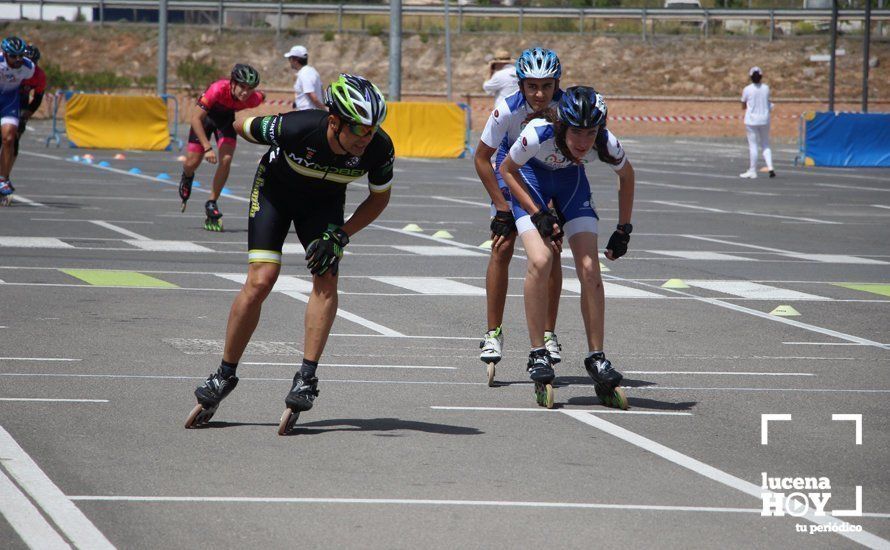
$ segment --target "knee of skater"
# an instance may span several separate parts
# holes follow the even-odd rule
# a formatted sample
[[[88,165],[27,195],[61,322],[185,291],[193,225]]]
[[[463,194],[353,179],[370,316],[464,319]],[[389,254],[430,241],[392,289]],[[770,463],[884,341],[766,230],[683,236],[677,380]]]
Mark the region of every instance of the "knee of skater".
[[[233,155],[224,155],[220,157],[220,165],[223,166],[227,167],[231,165],[233,159]]]
[[[548,275],[551,270],[551,258],[545,255],[533,256],[528,256],[528,268],[529,272],[539,275]]]
[[[337,295],[337,288],[338,278],[332,274],[326,272],[325,274],[313,277],[313,293],[323,298],[328,299]]]
[[[578,271],[578,277],[581,285],[591,289],[596,289],[603,286],[602,278],[598,269],[584,269]]]
[[[12,133],[4,134],[2,136],[2,146],[13,146],[15,142],[16,135],[13,131]]]
[[[265,299],[272,290],[276,281],[277,277],[269,275],[261,275],[250,278],[245,286],[245,288],[251,296],[252,298],[261,300]]]

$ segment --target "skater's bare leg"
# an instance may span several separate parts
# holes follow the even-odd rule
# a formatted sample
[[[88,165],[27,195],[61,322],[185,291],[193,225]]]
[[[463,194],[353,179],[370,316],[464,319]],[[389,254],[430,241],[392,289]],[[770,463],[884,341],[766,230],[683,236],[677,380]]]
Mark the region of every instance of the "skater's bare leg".
[[[204,157],[204,152],[189,150],[187,152],[186,159],[183,163],[183,173],[187,176],[193,176],[200,165]]]
[[[0,156],[0,177],[7,178],[9,177],[14,161],[14,153],[15,141],[19,127],[13,124],[4,124],[0,129]]]
[[[224,361],[234,364],[238,363],[259,321],[262,304],[271,291],[280,272],[280,264],[257,262],[249,264],[247,279],[232,305],[229,316],[226,333],[226,339],[223,357]]]
[[[524,287],[524,296],[526,316],[529,332],[531,348],[539,348],[544,347],[544,334],[548,311],[548,282],[554,257],[552,248],[543,239],[537,231],[527,231],[521,235],[527,256],[527,272]]]
[[[551,332],[555,330],[560,302],[560,298],[562,287],[562,268],[560,259],[557,255],[554,259],[551,265],[551,269],[548,284],[548,309],[545,330]]]
[[[491,253],[486,275],[487,319],[487,329],[494,329],[502,324],[509,281],[509,267],[514,251],[516,236],[515,232],[509,236],[500,238],[497,247],[493,246]]]
[[[338,277],[329,273],[313,277],[313,287],[305,313],[304,344],[304,359],[311,361],[318,362],[323,351],[336,315],[338,304],[338,295],[337,291]]]
[[[213,179],[212,188],[209,200],[217,201],[228,179],[233,158],[235,147],[232,143],[225,142],[219,145],[219,162]]]
[[[597,245],[597,235],[586,232],[574,234],[569,241],[575,261],[576,268],[581,288],[580,302],[582,315],[587,335],[589,350],[603,350],[604,340],[604,318],[605,306],[604,289],[600,269]]]

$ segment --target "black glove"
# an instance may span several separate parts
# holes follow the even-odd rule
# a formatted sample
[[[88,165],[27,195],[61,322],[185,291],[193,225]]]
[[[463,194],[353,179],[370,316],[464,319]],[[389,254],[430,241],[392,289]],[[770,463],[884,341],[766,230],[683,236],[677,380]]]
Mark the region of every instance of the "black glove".
[[[311,242],[307,248],[305,259],[308,260],[308,267],[313,275],[322,275],[329,270],[335,276],[338,272],[338,264],[343,254],[343,250],[349,241],[348,235],[339,227],[335,225],[329,225],[328,229],[323,233],[321,237]]]
[[[493,235],[507,237],[516,229],[514,215],[509,211],[497,211],[491,222],[490,228]]]
[[[555,234],[553,228],[554,224],[559,224],[559,219],[552,209],[542,208],[538,212],[531,216],[531,220],[541,235],[545,239],[549,238],[553,241],[556,241],[562,238],[563,234],[561,230]]]
[[[630,238],[630,234],[617,231],[614,231],[609,240],[606,249],[612,251],[612,258],[617,259],[626,254]]]

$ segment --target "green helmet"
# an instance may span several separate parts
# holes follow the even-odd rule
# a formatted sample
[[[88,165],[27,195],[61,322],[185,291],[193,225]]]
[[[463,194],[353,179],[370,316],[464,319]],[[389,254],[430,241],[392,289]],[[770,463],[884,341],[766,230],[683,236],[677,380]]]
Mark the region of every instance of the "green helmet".
[[[325,93],[325,103],[328,107],[330,112],[337,115],[349,123],[370,126],[380,126],[384,121],[387,114],[386,101],[378,88],[365,78],[348,74],[340,74],[339,78],[329,85]]]
[[[260,84],[260,76],[257,70],[250,65],[238,63],[233,67],[231,74],[231,80],[239,84],[243,84],[252,88],[254,88]]]

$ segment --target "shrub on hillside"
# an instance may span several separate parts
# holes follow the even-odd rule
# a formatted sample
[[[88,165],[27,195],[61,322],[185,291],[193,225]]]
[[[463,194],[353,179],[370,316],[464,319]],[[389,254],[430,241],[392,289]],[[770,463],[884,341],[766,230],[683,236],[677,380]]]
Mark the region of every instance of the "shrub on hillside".
[[[206,63],[196,60],[187,57],[176,66],[176,75],[181,82],[192,88],[199,88],[206,87],[209,83],[220,75],[221,71],[213,64]]]

